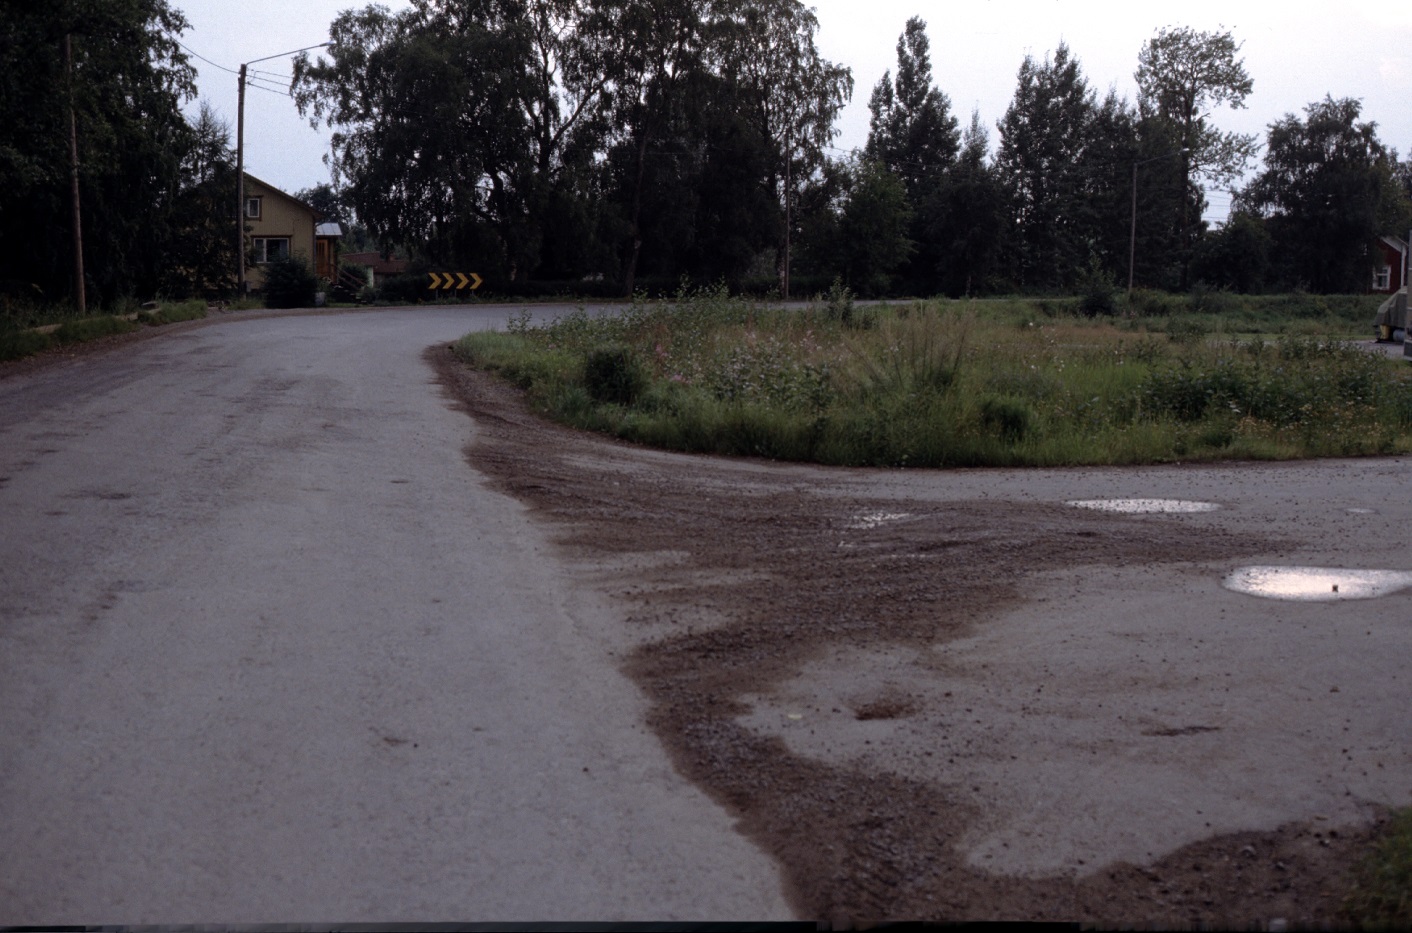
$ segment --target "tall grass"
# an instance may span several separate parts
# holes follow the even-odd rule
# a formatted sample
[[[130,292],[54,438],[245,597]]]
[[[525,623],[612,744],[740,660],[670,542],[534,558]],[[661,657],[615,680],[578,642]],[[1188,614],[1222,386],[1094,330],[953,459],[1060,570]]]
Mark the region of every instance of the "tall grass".
[[[1348,329],[1340,317],[1310,326],[1326,336],[1298,336],[1270,327],[1262,337],[1237,336],[1193,313],[1171,311],[1154,318],[1090,319],[1035,302],[920,302],[884,308],[855,308],[848,295],[832,295],[801,312],[728,297],[722,289],[683,290],[671,302],[634,304],[618,316],[594,318],[581,311],[541,327],[517,318],[506,333],[476,332],[457,344],[463,358],[506,376],[527,391],[538,409],[567,423],[670,449],[752,455],[844,465],[935,466],[1111,464],[1230,458],[1277,458],[1399,452],[1412,449],[1412,384],[1404,364],[1354,350],[1332,336]]]
[[[181,302],[163,303],[150,310],[136,310],[131,302],[120,303],[121,313],[81,317],[73,313],[61,313],[52,310],[42,313],[31,309],[0,315],[0,361],[17,359],[43,352],[58,346],[84,342],[102,337],[131,332],[141,325],[154,326],[202,318],[208,313],[205,300],[194,299]]]

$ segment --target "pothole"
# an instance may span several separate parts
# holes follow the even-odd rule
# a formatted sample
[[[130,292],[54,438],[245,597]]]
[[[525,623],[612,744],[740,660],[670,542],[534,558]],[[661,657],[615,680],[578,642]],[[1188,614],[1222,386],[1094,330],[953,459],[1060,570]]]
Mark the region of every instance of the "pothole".
[[[1234,591],[1269,598],[1304,601],[1332,601],[1381,597],[1412,585],[1412,572],[1385,570],[1370,570],[1306,567],[1254,566],[1237,569],[1225,577],[1223,585]]]
[[[1221,507],[1217,503],[1187,500],[1155,498],[1135,498],[1133,499],[1113,499],[1069,500],[1066,504],[1075,507],[1134,514],[1141,513],[1195,513],[1215,511]]]

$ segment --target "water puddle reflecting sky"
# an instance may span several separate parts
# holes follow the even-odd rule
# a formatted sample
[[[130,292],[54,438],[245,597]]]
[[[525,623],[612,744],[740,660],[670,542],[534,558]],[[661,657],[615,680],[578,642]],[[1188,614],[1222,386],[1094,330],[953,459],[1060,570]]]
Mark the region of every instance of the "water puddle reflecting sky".
[[[846,527],[855,530],[866,530],[876,528],[886,523],[900,520],[911,517],[911,513],[899,512],[895,513],[881,512],[870,512],[853,516]]]
[[[1227,575],[1222,584],[1233,591],[1269,598],[1302,601],[1331,601],[1380,597],[1412,586],[1412,572],[1388,570],[1370,570],[1306,567],[1252,566],[1238,569]]]
[[[1133,514],[1170,513],[1195,513],[1215,511],[1221,507],[1217,504],[1210,502],[1156,498],[1136,498],[1132,499],[1108,499],[1074,500],[1066,502],[1067,505],[1083,508]]]

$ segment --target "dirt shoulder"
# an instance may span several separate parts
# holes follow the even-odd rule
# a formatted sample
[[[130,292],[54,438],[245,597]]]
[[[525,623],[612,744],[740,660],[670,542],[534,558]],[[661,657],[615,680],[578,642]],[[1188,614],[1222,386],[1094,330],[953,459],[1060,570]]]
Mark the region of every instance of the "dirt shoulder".
[[[1232,751],[1250,728],[1284,728],[1244,719],[1210,668],[1231,652],[1214,630],[1188,648],[1210,686],[1183,684],[1180,703],[1136,713],[1137,706],[1176,689],[1182,651],[1143,631],[1142,597],[1103,624],[1130,628],[1100,640],[1156,645],[1162,660],[1138,654],[1065,683],[1066,652],[1095,649],[1080,619],[1063,632],[1026,612],[1073,589],[1073,613],[1089,612],[1084,581],[1157,574],[1166,586],[1204,568],[1298,550],[1300,544],[1255,525],[1148,516],[1141,521],[1039,501],[970,495],[935,497],[892,487],[874,496],[859,472],[679,456],[644,450],[545,423],[527,411],[518,392],[461,366],[441,347],[427,353],[445,388],[476,422],[467,460],[549,525],[565,557],[597,594],[621,608],[622,631],[603,634],[651,703],[650,723],[681,771],[738,816],[740,829],[782,864],[792,902],[803,917],[843,921],[922,918],[1092,921],[1168,925],[1332,922],[1346,887],[1345,867],[1365,848],[1385,810],[1375,791],[1329,790],[1348,805],[1318,814],[1324,799],[1291,790],[1292,810],[1258,800],[1261,787],[1279,785]],[[986,481],[972,472],[964,483],[983,491]],[[1261,831],[1221,831],[1245,823]]]

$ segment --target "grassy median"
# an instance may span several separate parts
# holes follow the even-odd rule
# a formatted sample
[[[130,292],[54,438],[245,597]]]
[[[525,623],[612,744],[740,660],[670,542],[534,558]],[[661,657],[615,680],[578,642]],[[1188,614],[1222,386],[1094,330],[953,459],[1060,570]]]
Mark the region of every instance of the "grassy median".
[[[801,312],[738,299],[710,289],[680,294],[670,303],[635,303],[621,314],[594,318],[580,311],[545,326],[531,326],[527,315],[514,320],[506,333],[471,333],[456,346],[463,359],[504,376],[526,390],[537,409],[566,423],[669,449],[860,466],[945,466],[1122,464],[1235,458],[1274,459],[1406,452],[1412,445],[1412,367],[1350,346],[1347,339],[1370,328],[1372,308],[1365,299],[1303,306],[1281,316],[1275,299],[1214,311],[1184,307],[1087,318],[1077,303],[1021,301],[912,303],[864,309],[840,291]]]

